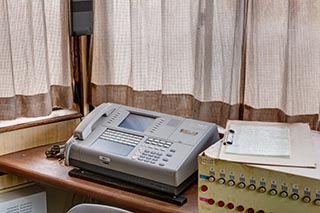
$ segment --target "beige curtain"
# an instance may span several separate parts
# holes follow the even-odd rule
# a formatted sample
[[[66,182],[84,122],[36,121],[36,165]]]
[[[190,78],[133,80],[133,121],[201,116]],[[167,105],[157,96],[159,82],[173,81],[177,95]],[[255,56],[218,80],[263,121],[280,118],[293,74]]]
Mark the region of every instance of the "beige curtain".
[[[253,120],[263,120],[289,122],[305,122],[310,123],[311,127],[319,130],[320,93],[320,1],[316,0],[290,0],[273,1],[270,0],[266,1],[249,1],[248,8],[246,63],[245,105],[244,119]]]
[[[244,2],[230,0],[226,1],[182,0],[169,1],[147,0],[115,0],[113,1],[94,1],[95,21],[93,38],[92,75],[91,81],[92,93],[91,104],[97,105],[103,102],[115,102],[168,113],[221,123],[225,123],[228,118],[238,118],[240,74]]]
[[[320,47],[318,39],[320,23],[318,1],[311,1],[236,0],[188,0],[161,1],[153,0],[128,0],[100,1],[96,0],[95,5],[95,22],[92,47],[91,104],[97,105],[103,102],[115,102],[178,115],[214,122],[224,126],[228,119],[258,120],[292,122],[308,122],[314,129],[319,128],[319,81],[319,55]]]
[[[37,1],[29,0],[0,0],[0,45],[1,49],[0,56],[0,69],[1,74],[0,83],[0,119],[13,119],[17,117],[28,117],[49,115],[54,107],[59,107],[70,108],[72,104],[72,94],[70,68],[69,46],[68,25],[68,8],[67,1],[61,0],[41,0]]]

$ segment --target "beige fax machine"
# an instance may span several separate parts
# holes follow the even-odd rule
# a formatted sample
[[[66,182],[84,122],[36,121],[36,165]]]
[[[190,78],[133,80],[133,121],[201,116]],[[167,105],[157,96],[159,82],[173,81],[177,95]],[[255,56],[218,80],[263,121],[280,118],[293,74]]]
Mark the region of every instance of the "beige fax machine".
[[[172,194],[178,194],[188,186],[185,181],[193,174],[197,171],[197,157],[199,153],[211,145],[218,141],[219,137],[217,127],[215,124],[141,109],[112,103],[103,103],[97,107],[88,115],[84,119],[75,130],[74,134],[67,142],[65,148],[65,161],[67,165],[71,165],[82,169],[125,181],[156,190]]]

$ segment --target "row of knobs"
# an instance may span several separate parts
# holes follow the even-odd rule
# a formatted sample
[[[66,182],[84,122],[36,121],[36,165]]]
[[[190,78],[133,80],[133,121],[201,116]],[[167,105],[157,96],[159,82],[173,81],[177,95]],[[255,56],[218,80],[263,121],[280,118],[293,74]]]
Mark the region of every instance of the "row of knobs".
[[[287,198],[289,194],[288,193],[287,191],[281,191],[279,194],[281,198]],[[278,191],[276,189],[272,189],[268,191],[270,195],[274,196],[278,194]],[[253,184],[249,184],[251,185],[248,185],[247,189],[251,191],[255,191],[256,190],[256,186]],[[267,192],[267,190],[264,186],[260,186],[257,191],[261,193],[263,193]],[[311,198],[308,196],[304,196],[302,199],[303,202],[307,203],[311,202]],[[299,199],[299,195],[297,193],[293,193],[290,197],[294,200],[298,200]],[[243,182],[239,182],[237,186],[242,189],[246,188],[246,184]],[[233,186],[235,185],[235,181],[233,180],[229,180],[227,183],[228,186]],[[225,184],[226,180],[223,178],[219,178],[218,181],[219,184]],[[314,202],[315,205],[320,206],[320,199],[316,199]],[[215,180],[216,179],[212,176],[211,176],[208,178],[209,182],[214,182]]]

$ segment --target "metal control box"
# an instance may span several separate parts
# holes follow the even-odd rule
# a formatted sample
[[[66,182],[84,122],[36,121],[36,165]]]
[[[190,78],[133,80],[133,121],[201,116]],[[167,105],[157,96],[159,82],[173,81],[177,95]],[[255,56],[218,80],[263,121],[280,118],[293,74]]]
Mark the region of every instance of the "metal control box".
[[[198,190],[198,205],[200,213],[211,212],[219,213],[226,212],[267,213],[281,213],[288,212],[293,213],[297,212],[316,213],[320,212],[320,172],[319,163],[320,165],[319,153],[317,153],[317,168],[299,168],[289,167],[267,166],[237,163],[229,161],[221,160],[217,158],[220,149],[221,143],[217,143],[199,155],[198,162],[199,171]],[[320,150],[320,133],[313,133],[312,137],[316,150]]]

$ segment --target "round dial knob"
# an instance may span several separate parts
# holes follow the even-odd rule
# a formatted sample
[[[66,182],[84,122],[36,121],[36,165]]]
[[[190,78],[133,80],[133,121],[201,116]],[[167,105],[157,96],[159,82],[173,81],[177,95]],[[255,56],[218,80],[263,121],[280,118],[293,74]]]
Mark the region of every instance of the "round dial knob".
[[[261,185],[258,189],[259,192],[261,193],[265,193],[266,192],[266,188],[262,186]]]
[[[314,199],[314,204],[318,206],[320,206],[320,199],[316,199],[315,201]]]
[[[304,196],[302,200],[306,203],[307,203],[311,202],[311,198],[308,196]]]
[[[235,184],[236,183],[232,180],[229,180],[228,183],[229,186],[234,186]]]
[[[299,199],[299,195],[295,193],[291,195],[291,198],[294,200],[298,200]]]
[[[277,194],[277,190],[276,189],[272,189],[269,191],[270,195],[275,196]]]
[[[257,187],[253,184],[250,184],[248,187],[248,188],[250,191],[254,191],[256,188]]]
[[[246,187],[245,183],[241,182],[238,184],[238,187],[242,189]]]
[[[225,179],[223,178],[219,178],[218,181],[219,184],[224,184],[225,183]]]
[[[209,182],[214,182],[215,181],[215,177],[213,176],[211,176],[208,178]]]
[[[283,199],[284,198],[288,197],[288,193],[286,191],[282,191],[281,193],[280,191],[280,195]]]

